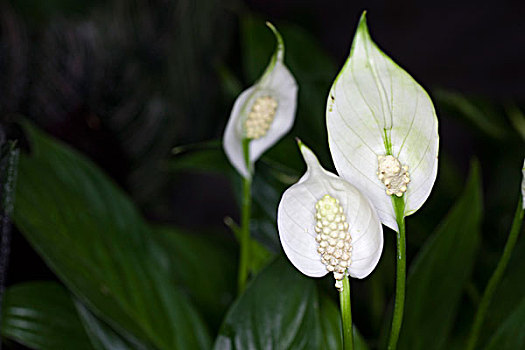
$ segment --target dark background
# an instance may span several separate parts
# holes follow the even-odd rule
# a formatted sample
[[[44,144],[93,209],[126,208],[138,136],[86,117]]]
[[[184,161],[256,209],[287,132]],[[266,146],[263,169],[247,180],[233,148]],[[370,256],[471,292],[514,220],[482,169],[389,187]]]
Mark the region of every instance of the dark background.
[[[315,104],[322,106],[331,82],[347,57],[354,30],[362,10],[367,9],[371,34],[380,47],[428,90],[436,103],[440,126],[440,175],[437,185],[443,195],[432,195],[419,219],[437,222],[459,192],[473,155],[480,158],[484,177],[487,219],[484,252],[496,256],[502,247],[515,202],[523,153],[523,141],[512,126],[509,110],[525,103],[525,3],[521,1],[352,1],[256,0],[251,1],[171,0],[142,1],[4,0],[0,5],[0,116],[6,131],[11,137],[21,137],[15,122],[23,116],[89,156],[131,194],[149,219],[174,224],[192,230],[227,231],[222,222],[224,217],[238,212],[231,183],[222,175],[164,171],[173,146],[221,138],[235,96],[233,90],[249,86],[254,81],[247,68],[242,28],[245,17],[271,21],[278,27],[291,25],[315,40],[326,59],[313,71],[297,71],[298,83],[315,81],[318,99]],[[53,275],[20,234],[14,231],[7,285],[38,279],[54,279]],[[478,108],[470,114],[452,103],[442,91],[459,93]],[[322,107],[307,114],[308,102],[303,95],[297,118],[324,118]],[[409,241],[409,253],[413,254],[426,236],[415,234]],[[318,151],[329,168],[325,138],[319,142]],[[313,133],[302,135],[300,126],[292,132],[311,141],[318,136]],[[290,55],[294,44],[284,35]],[[306,58],[311,52],[296,52],[295,56]],[[273,38],[269,34],[265,45],[272,48]],[[459,178],[448,184],[450,174]],[[259,60],[266,63],[268,53]],[[426,207],[438,208],[431,212]]]

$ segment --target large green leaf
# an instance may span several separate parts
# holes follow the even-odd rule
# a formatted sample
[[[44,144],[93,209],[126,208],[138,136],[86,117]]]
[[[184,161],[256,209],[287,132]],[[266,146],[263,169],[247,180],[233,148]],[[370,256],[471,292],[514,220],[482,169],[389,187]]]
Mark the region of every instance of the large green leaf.
[[[212,140],[188,145],[177,146],[173,148],[172,151],[173,158],[165,163],[165,168],[170,171],[174,172],[181,171],[187,171],[199,173],[204,172],[228,174],[232,172],[232,169],[221,147],[221,142],[218,140]]]
[[[75,301],[75,305],[85,330],[91,341],[91,343],[96,350],[145,350],[149,348],[139,342],[130,335],[126,335],[126,339],[117,333],[103,322],[97,318],[79,301]],[[48,317],[53,317],[53,315],[49,315]]]
[[[209,234],[186,234],[172,227],[160,227],[155,230],[155,238],[160,245],[156,255],[161,259],[161,263],[177,285],[183,286],[184,290],[191,298],[195,305],[199,307],[208,322],[217,328],[227,309],[233,300],[235,294],[237,263],[237,254],[233,239],[228,241]]]
[[[86,158],[62,144],[49,138],[30,125],[25,126],[32,149],[32,155],[23,155],[20,160],[19,180],[14,218],[17,225],[32,245],[67,286],[97,315],[109,323],[112,328],[135,334],[141,341],[152,344],[161,349],[209,348],[208,334],[199,316],[187,299],[160,266],[149,236],[150,230],[126,195]]]
[[[318,310],[317,294],[315,283],[295,270],[289,262],[280,257],[260,273],[248,287],[246,291],[236,302],[229,311],[223,324],[215,344],[215,349],[286,349],[319,348],[321,337],[317,326]]]
[[[322,329],[321,334],[323,338],[322,342],[323,348],[330,349],[343,349],[342,329],[341,314],[339,309],[331,299],[325,296],[321,296],[320,301],[320,324]]]
[[[320,296],[320,322],[322,329],[321,333],[323,338],[322,343],[322,349],[343,349],[342,336],[342,327],[340,310],[332,300],[326,296]],[[355,326],[353,327],[354,345],[354,350],[367,350],[368,346]]]
[[[473,163],[470,176],[463,193],[453,208],[417,256],[409,273],[407,288],[405,318],[399,341],[399,349],[440,349],[444,347],[451,330],[459,304],[462,292],[470,277],[479,241],[480,224],[482,215],[482,198],[480,172],[478,163]],[[410,233],[410,225],[407,231]]]
[[[483,99],[470,97],[465,96],[457,92],[438,89],[434,93],[437,104],[441,107],[441,111],[445,112],[456,118],[465,120],[488,136],[495,138],[500,140],[508,136],[508,126],[505,122],[505,118],[501,113],[496,106]]]
[[[499,328],[490,340],[485,350],[504,350],[525,349],[525,298],[523,298],[521,302],[510,315],[507,319]]]
[[[330,349],[341,345],[341,325],[339,309],[325,296],[320,296],[314,280],[301,274],[286,260],[281,256],[263,270],[250,284],[245,292],[233,305],[227,315],[222,326],[215,344],[214,350],[239,349]],[[356,349],[367,349],[364,341],[354,329]]]
[[[525,271],[525,240],[520,240],[514,250],[503,278],[497,288],[488,309],[486,317],[480,333],[479,344],[487,344],[490,338],[506,320],[523,298],[524,294],[523,289],[523,271]],[[497,255],[498,259],[502,255]],[[501,254],[501,251],[497,252]]]
[[[79,318],[69,294],[63,287],[53,282],[31,282],[11,287],[6,291],[2,316],[3,323],[2,336],[9,338],[36,350],[54,350],[61,349],[92,350],[93,348]]]
[[[6,325],[2,329],[2,336],[14,340],[29,347],[39,350],[53,349],[94,349],[98,350],[135,349],[139,350],[146,349],[143,345],[135,341],[129,343],[98,319],[81,303],[72,299],[70,293],[62,286],[55,282],[31,282],[13,286],[8,289],[4,305],[4,313],[2,317]]]

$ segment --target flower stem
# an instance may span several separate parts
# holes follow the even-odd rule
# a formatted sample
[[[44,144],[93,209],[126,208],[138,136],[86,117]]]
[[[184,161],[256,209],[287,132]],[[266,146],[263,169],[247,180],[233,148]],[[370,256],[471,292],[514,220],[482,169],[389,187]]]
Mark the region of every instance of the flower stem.
[[[513,250],[516,244],[520,231],[524,213],[521,196],[520,196],[510,232],[501,257],[496,268],[493,273],[487,285],[477,310],[471,330],[466,349],[469,350],[475,349],[481,328],[487,312],[489,305],[497,286],[501,280],[506,267],[510,259]]]
[[[398,225],[399,232],[397,233],[396,284],[395,301],[391,329],[388,346],[388,350],[392,350],[396,349],[403,319],[405,296],[406,272],[406,256],[405,227],[404,212],[405,206],[403,197],[393,197],[393,203],[396,216],[396,221]]]
[[[242,193],[241,221],[240,238],[240,258],[238,276],[238,294],[240,294],[244,291],[247,281],[250,262],[250,229],[251,199],[251,184],[252,182],[251,177],[243,177],[242,184],[243,184]],[[246,163],[249,169],[249,139],[243,139],[243,151]]]
[[[343,328],[343,350],[353,350],[353,334],[352,323],[351,308],[350,285],[347,274],[344,276],[343,283],[343,288],[340,292],[340,303],[342,320]]]

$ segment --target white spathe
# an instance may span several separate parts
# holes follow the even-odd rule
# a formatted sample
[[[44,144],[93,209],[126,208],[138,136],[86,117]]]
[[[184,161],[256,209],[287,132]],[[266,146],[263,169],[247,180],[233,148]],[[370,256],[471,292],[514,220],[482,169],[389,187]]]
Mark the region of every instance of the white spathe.
[[[383,249],[383,233],[381,224],[375,210],[369,200],[360,193],[358,189],[343,179],[323,169],[313,152],[304,145],[300,144],[301,151],[307,166],[307,170],[300,180],[285,191],[281,199],[278,209],[277,223],[281,243],[288,258],[297,269],[307,276],[320,277],[329,273],[326,267],[321,261],[321,257],[317,250],[316,233],[314,229],[316,222],[316,203],[327,194],[338,200],[344,211],[349,227],[352,247],[351,262],[347,270],[351,277],[364,278],[368,276],[377,265]]]
[[[376,208],[382,222],[387,226],[397,231],[397,226],[391,197],[385,193],[385,185],[377,178],[378,156],[391,154],[399,160],[402,165],[407,165],[410,179],[405,196],[405,216],[412,214],[420,208],[429,196],[437,175],[438,161],[438,122],[432,102],[425,90],[406,72],[381,51],[372,40],[368,31],[365,13],[363,13],[356,32],[349,57],[333,84],[328,97],[326,114],[330,150],[339,175],[353,184],[369,197]]]
[[[266,150],[272,146],[290,130],[294,123],[297,100],[297,84],[293,76],[284,64],[284,44],[280,35],[272,25],[267,23],[276,36],[277,47],[263,75],[255,84],[241,93],[235,102],[223,137],[223,147],[228,158],[240,175],[246,178],[251,177],[254,163]],[[250,111],[257,98],[269,96],[276,100],[277,106],[274,118],[266,134],[258,139],[254,139],[249,142],[249,164],[246,164],[242,144],[245,137],[244,124]]]

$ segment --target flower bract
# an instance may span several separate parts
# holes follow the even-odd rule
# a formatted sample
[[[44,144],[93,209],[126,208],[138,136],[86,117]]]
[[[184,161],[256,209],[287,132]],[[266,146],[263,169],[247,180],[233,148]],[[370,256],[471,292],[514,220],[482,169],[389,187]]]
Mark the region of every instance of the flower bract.
[[[296,108],[298,87],[294,78],[284,63],[284,44],[281,36],[271,23],[266,23],[275,35],[277,42],[277,47],[264,73],[254,85],[243,91],[235,101],[223,138],[223,146],[226,154],[232,164],[243,177],[248,178],[252,176],[254,162],[269,148],[285,135],[293,126]]]
[[[391,196],[403,196],[405,203],[405,216],[413,213],[419,209],[429,196],[437,175],[438,157],[438,122],[432,102],[425,90],[406,72],[381,51],[372,40],[368,31],[365,13],[361,17],[352,45],[350,55],[333,84],[328,97],[326,114],[330,150],[339,175],[353,184],[371,199],[383,224],[397,231],[397,226]]]
[[[341,287],[340,282],[346,272],[354,278],[364,278],[370,274],[378,263],[383,247],[383,238],[382,227],[376,212],[368,198],[362,195],[358,189],[345,180],[323,169],[313,152],[300,142],[300,149],[307,166],[306,172],[299,181],[284,192],[278,208],[278,226],[280,239],[285,253],[294,266],[304,274],[313,277],[321,277],[332,271],[336,280],[336,287]]]

